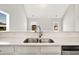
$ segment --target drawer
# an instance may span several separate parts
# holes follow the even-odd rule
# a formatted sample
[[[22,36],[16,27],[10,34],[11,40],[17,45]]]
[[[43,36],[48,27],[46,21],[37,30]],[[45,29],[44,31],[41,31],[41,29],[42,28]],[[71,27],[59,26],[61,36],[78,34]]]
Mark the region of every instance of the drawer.
[[[14,53],[14,48],[10,46],[0,46],[0,54],[5,54],[8,53],[6,54],[13,53]]]
[[[37,46],[17,46],[15,49],[16,54],[39,54],[40,50],[41,49]]]
[[[41,54],[51,54],[56,55],[57,54],[61,54],[61,47],[59,46],[41,46]]]

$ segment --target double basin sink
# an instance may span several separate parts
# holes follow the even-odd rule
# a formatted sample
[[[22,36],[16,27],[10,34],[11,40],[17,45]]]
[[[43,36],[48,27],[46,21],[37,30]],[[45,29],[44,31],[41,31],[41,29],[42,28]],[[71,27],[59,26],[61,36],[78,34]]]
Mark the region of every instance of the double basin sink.
[[[53,43],[55,42],[51,39],[47,38],[28,38],[24,40],[23,43]]]

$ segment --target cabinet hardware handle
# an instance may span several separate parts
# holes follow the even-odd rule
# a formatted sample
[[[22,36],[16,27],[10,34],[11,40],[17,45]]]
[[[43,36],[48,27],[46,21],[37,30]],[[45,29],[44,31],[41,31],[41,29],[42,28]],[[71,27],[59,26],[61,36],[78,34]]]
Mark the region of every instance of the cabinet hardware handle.
[[[0,50],[1,53],[3,51],[1,50]]]

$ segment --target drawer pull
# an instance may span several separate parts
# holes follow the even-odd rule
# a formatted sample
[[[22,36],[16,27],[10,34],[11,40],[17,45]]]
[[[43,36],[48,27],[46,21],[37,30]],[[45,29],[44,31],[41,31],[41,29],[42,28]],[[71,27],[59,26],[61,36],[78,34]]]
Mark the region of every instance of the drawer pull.
[[[3,51],[1,50],[0,50],[1,53]]]

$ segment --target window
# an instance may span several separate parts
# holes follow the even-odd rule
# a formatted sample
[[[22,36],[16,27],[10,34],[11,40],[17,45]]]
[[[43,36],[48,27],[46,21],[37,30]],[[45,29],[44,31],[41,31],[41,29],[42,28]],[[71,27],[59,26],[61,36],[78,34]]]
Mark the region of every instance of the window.
[[[0,31],[9,31],[9,14],[3,11],[0,11]]]

